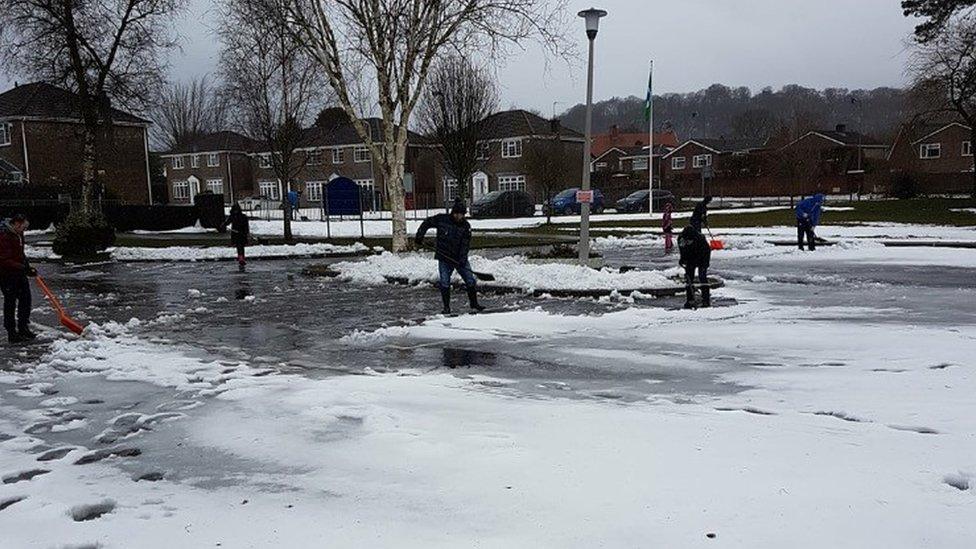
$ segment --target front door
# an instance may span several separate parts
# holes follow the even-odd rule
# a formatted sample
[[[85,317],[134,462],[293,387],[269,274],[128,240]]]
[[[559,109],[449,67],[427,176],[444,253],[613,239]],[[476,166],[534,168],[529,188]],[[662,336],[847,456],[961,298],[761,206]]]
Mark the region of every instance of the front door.
[[[191,204],[195,204],[195,198],[201,192],[200,180],[194,176],[190,176],[187,180],[189,189],[190,201]]]
[[[478,172],[472,176],[472,199],[476,200],[489,193],[489,180],[488,175],[482,172]]]

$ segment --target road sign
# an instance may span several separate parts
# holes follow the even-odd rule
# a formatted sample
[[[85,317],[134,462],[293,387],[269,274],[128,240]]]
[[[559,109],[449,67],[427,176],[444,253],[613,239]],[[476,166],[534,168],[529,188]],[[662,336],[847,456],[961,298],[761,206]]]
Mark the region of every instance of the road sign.
[[[576,199],[577,203],[584,204],[592,204],[594,200],[594,190],[579,190],[576,194]]]

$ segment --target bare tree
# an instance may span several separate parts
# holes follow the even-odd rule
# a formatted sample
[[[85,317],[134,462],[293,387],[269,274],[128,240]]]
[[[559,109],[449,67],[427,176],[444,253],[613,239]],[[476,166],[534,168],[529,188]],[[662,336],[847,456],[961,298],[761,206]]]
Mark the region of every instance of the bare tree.
[[[942,32],[931,40],[917,45],[910,63],[910,71],[914,78],[912,89],[917,104],[922,104],[922,111],[930,115],[950,114],[964,121],[970,128],[971,142],[976,143],[976,19],[964,18],[947,24]],[[974,165],[971,194],[976,198],[976,165]]]
[[[290,28],[314,55],[358,132],[379,164],[392,213],[393,251],[407,250],[404,176],[410,120],[424,89],[432,64],[447,53],[498,55],[508,46],[536,37],[551,51],[561,55],[568,52],[562,34],[565,0],[264,0],[288,2],[291,17]],[[363,99],[355,97],[356,85],[371,76],[375,77],[369,97],[378,104],[380,119],[378,137],[372,134],[358,105]]]
[[[439,62],[430,73],[428,86],[418,110],[420,130],[436,141],[439,146],[445,172],[458,182],[458,198],[467,201],[472,176],[477,169],[479,160],[478,150],[483,121],[496,110],[498,101],[496,88],[491,74],[459,56],[450,56]]]
[[[901,5],[906,17],[920,17],[925,19],[915,28],[915,37],[920,42],[928,42],[934,39],[949,26],[954,16],[958,14],[971,14],[976,4],[976,0],[902,0]]]
[[[94,213],[93,194],[98,168],[97,138],[111,130],[111,102],[138,111],[143,111],[160,83],[166,51],[175,45],[173,33],[167,32],[174,15],[183,9],[186,0],[0,0],[0,40],[4,45],[0,57],[15,72],[68,88],[79,95],[83,132],[82,206],[80,219],[91,219]]]
[[[323,85],[318,77],[314,61],[285,29],[287,15],[282,2],[257,0],[225,0],[221,7],[221,22],[218,33],[222,48],[220,56],[220,75],[223,87],[233,104],[233,112],[238,124],[243,131],[260,142],[267,152],[263,158],[277,178],[283,216],[284,240],[292,240],[290,208],[288,192],[305,165],[308,156],[297,150],[307,144],[305,125],[316,111],[322,97]]]
[[[546,209],[547,219],[547,224],[551,223],[553,197],[556,191],[568,186],[568,179],[573,176],[576,167],[583,160],[578,156],[573,155],[570,149],[561,138],[559,131],[559,122],[554,120],[552,124],[552,130],[549,135],[534,139],[525,144],[523,148],[523,161],[527,174],[535,184],[542,189],[543,199],[549,203]]]
[[[184,83],[180,82],[168,84],[161,90],[157,102],[150,111],[154,123],[153,130],[154,143],[162,148],[171,149],[196,137],[225,129],[228,105],[225,97],[220,94],[218,89],[211,84],[207,75]]]

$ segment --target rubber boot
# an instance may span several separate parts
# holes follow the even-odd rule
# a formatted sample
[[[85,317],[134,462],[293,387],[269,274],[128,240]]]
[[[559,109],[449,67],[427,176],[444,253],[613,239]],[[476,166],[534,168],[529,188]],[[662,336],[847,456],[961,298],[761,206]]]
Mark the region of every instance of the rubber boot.
[[[441,288],[441,294],[443,306],[442,314],[451,314],[450,301],[450,288]]]
[[[686,288],[686,301],[682,308],[686,309],[691,309],[695,308],[695,291],[692,283],[689,281]]]
[[[474,311],[479,312],[485,310],[485,307],[478,303],[477,295],[477,291],[475,287],[471,287],[467,289],[470,304],[470,308]]]
[[[30,327],[23,327],[18,330],[18,334],[23,341],[30,341],[36,339],[37,335],[28,328]]]
[[[21,343],[21,342],[25,341],[23,337],[15,331],[8,331],[8,342],[11,344]]]
[[[701,307],[706,308],[711,307],[710,294],[710,287],[704,286],[701,291],[702,291],[702,302]]]
[[[238,255],[237,259],[239,268],[239,272],[245,272],[246,262],[243,255]]]

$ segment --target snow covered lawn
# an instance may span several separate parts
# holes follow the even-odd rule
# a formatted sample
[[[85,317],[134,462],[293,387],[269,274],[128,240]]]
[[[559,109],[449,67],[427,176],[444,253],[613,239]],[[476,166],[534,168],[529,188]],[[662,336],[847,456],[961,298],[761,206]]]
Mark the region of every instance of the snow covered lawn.
[[[187,261],[230,260],[236,258],[236,250],[229,246],[201,247],[171,246],[167,247],[122,247],[110,248],[108,251],[112,259],[119,261]],[[324,243],[300,243],[292,245],[257,245],[248,247],[246,253],[248,259],[265,259],[295,257],[319,257],[363,254],[371,250],[360,242],[349,245],[336,245]],[[31,259],[60,259],[50,248],[30,246],[26,249]]]
[[[490,284],[508,287],[520,288],[527,291],[540,290],[629,290],[672,287],[676,283],[668,277],[679,274],[676,269],[665,271],[632,271],[625,273],[610,269],[596,270],[582,266],[559,263],[534,263],[521,256],[512,256],[494,260],[472,255],[470,262],[474,270],[491,274],[497,279]],[[339,279],[366,285],[382,284],[391,279],[404,280],[411,284],[438,281],[438,265],[431,254],[401,254],[383,253],[363,260],[338,263],[330,267],[340,273]],[[455,272],[454,281],[461,281]]]

